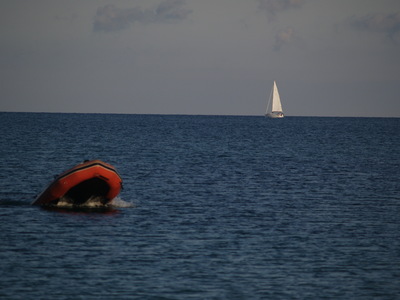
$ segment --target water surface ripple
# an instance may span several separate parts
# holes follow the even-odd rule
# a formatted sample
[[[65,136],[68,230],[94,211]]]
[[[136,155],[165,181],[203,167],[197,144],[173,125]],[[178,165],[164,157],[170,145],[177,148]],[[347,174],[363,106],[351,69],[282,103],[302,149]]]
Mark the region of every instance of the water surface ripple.
[[[400,201],[399,196],[400,154],[400,119],[360,118],[321,118],[289,117],[279,120],[257,117],[78,114],[0,113],[0,168],[0,299],[370,299],[400,299]],[[47,210],[31,206],[31,201],[55,175],[85,159],[100,159],[114,165],[125,182],[118,203],[129,204],[108,212],[62,211]]]

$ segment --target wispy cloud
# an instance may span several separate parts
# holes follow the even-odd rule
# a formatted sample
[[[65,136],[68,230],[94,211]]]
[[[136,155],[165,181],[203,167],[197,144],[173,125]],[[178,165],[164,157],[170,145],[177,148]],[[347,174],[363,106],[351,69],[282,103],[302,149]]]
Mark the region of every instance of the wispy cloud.
[[[299,8],[303,6],[305,2],[305,0],[258,0],[259,2],[259,9],[266,12],[267,16],[269,20],[274,20],[277,14],[279,13],[287,10]]]
[[[394,13],[377,13],[371,14],[364,16],[358,17],[354,16],[350,19],[350,23],[354,28],[370,32],[377,32],[386,34],[390,39],[394,39],[396,35],[400,33],[400,12],[396,12]]]
[[[100,31],[107,32],[125,29],[136,22],[141,23],[161,23],[184,20],[192,11],[184,8],[185,0],[165,0],[152,9],[143,9],[139,7],[120,9],[111,4],[98,8],[94,19],[93,30],[98,32]]]
[[[276,33],[275,38],[274,50],[277,51],[281,50],[281,48],[288,44],[292,42],[294,38],[294,29],[291,27],[289,27]]]

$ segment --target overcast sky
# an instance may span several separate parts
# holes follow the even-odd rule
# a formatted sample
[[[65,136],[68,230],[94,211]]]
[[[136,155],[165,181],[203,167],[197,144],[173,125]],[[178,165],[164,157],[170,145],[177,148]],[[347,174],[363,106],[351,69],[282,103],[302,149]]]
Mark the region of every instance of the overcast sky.
[[[0,0],[0,111],[173,114],[263,115],[273,82],[277,81],[285,114],[289,116],[357,116],[400,117],[400,0],[98,0]]]

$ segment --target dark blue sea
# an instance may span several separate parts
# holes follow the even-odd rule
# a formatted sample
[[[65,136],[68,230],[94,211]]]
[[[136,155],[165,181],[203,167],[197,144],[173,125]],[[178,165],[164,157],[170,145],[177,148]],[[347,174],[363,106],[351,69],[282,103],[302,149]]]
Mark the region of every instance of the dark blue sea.
[[[154,115],[8,113],[0,113],[0,299],[292,299],[400,299],[400,118],[358,118],[290,117],[280,119],[246,116],[188,116]],[[115,209],[110,211],[49,210],[30,204],[56,175],[86,159],[100,159],[115,166],[124,181],[124,188],[115,203]]]

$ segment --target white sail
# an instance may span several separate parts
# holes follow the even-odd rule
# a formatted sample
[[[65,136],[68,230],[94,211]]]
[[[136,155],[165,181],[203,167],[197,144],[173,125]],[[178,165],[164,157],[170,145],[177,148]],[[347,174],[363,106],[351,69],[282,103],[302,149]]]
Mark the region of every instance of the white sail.
[[[282,107],[278,90],[275,80],[274,83],[273,89],[272,102],[272,112],[282,112]]]
[[[283,118],[284,116],[283,112],[280,98],[276,82],[275,80],[272,88],[267,107],[266,116],[274,118]],[[271,102],[272,100],[272,103],[271,110],[269,110]]]

